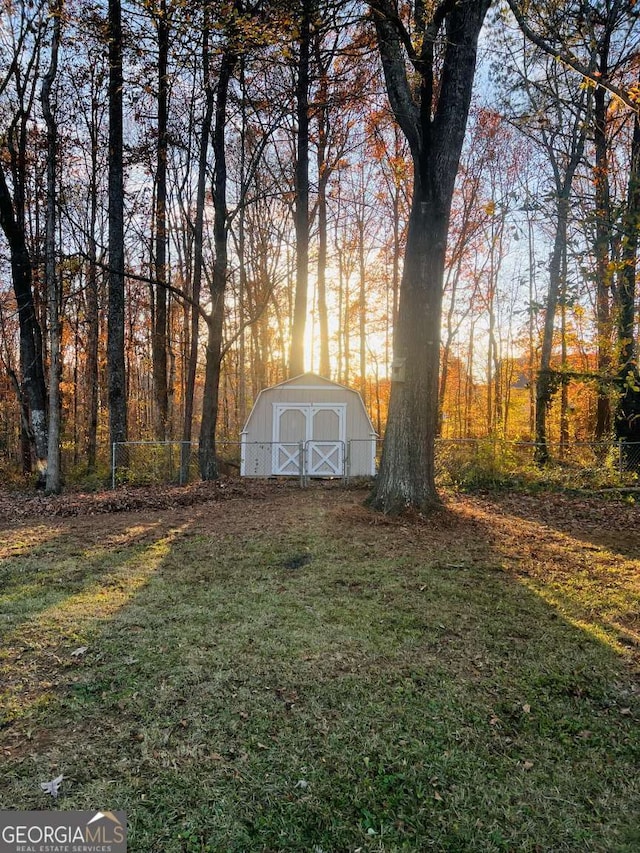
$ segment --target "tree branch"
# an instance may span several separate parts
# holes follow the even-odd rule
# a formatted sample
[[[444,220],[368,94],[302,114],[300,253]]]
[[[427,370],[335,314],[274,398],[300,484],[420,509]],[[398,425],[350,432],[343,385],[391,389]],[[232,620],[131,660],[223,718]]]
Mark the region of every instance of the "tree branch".
[[[371,0],[370,5],[373,13],[379,15],[384,18],[391,24],[407,54],[408,59],[418,71],[419,60],[409,33],[401,19],[397,11],[388,0]]]
[[[376,0],[375,5],[371,4],[371,8],[377,35],[378,46],[383,68],[389,100],[396,119],[407,139],[414,159],[418,157],[422,146],[418,108],[413,98],[406,71],[403,37],[395,22],[396,16],[386,0]],[[412,52],[415,58],[415,52],[411,46]],[[407,32],[402,25],[402,31]]]
[[[605,78],[598,75],[596,70],[583,63],[575,56],[563,48],[559,49],[534,31],[527,22],[525,14],[516,0],[507,0],[510,9],[525,37],[546,53],[550,55],[594,84],[597,88],[603,88],[635,112],[640,111],[640,104],[626,91]]]

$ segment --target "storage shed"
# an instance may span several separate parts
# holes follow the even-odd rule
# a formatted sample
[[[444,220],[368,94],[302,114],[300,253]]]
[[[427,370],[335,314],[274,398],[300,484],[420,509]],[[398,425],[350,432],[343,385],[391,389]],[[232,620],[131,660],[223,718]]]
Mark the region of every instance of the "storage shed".
[[[359,392],[311,373],[306,373],[261,391],[257,398],[241,435],[241,475],[249,477],[301,476],[316,477],[374,476],[375,470],[376,434]]]

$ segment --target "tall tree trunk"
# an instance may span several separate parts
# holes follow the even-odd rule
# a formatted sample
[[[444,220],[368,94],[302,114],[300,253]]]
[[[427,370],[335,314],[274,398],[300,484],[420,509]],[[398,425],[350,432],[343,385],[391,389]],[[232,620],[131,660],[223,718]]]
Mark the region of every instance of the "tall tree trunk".
[[[61,1],[54,2],[51,7],[53,26],[51,46],[50,65],[43,79],[41,97],[42,107],[47,129],[46,206],[45,245],[45,276],[48,306],[49,336],[49,418],[46,487],[47,492],[58,493],[61,487],[60,464],[61,408],[60,383],[61,375],[61,327],[60,306],[61,296],[56,265],[56,195],[58,128],[51,104],[51,91],[57,72],[59,47],[61,32]]]
[[[489,319],[488,340],[488,344],[486,356],[487,371],[486,392],[486,403],[487,407],[486,416],[486,423],[487,435],[492,436],[496,425],[494,399],[494,384],[495,380],[494,371],[495,324],[494,296],[493,283],[490,287],[488,310]]]
[[[310,34],[311,0],[301,0],[301,16],[296,91],[297,142],[295,177],[296,286],[289,361],[289,374],[291,378],[304,372],[305,334],[307,311],[308,287],[309,229],[309,74],[311,38]]]
[[[22,221],[14,213],[12,201],[3,170],[0,165],[0,223],[10,249],[13,286],[17,303],[20,334],[20,361],[23,393],[28,403],[30,419],[30,438],[33,443],[40,470],[44,468],[48,450],[46,404],[46,390],[42,351],[42,335],[35,308],[32,285],[32,267]]]
[[[419,65],[414,66],[420,75],[420,104],[415,104],[403,61],[402,34],[394,26],[394,11],[377,2],[374,10],[378,41],[388,94],[394,114],[408,141],[414,166],[414,183],[394,345],[390,407],[379,475],[372,494],[372,506],[391,513],[409,506],[427,510],[439,501],[435,483],[435,441],[437,432],[441,307],[448,226],[452,197],[465,132],[475,72],[477,41],[490,0],[463,0],[457,3],[439,5],[423,31]],[[435,41],[443,25],[445,41],[438,101],[434,108]],[[424,24],[424,7],[417,21]]]
[[[506,209],[503,205],[498,213],[492,217],[491,232],[490,264],[489,275],[490,279],[488,304],[489,320],[489,375],[488,384],[493,385],[488,414],[488,421],[489,433],[495,435],[504,424],[503,376],[502,371],[501,346],[496,334],[497,323],[496,304],[500,272],[503,256],[502,248],[506,215]]]
[[[535,433],[535,390],[536,386],[535,377],[534,313],[534,298],[536,294],[535,283],[535,256],[533,232],[533,222],[527,211],[529,272],[528,279],[529,296],[527,329],[528,333],[528,377],[529,407],[529,435],[531,441]]]
[[[322,60],[321,37],[318,33],[315,40],[315,54],[319,77],[317,116],[318,131],[317,150],[318,190],[318,251],[317,274],[317,300],[320,350],[319,367],[319,375],[330,379],[329,335],[326,284],[327,252],[328,246],[327,217],[327,187],[330,174],[329,164],[327,162],[327,143],[329,131],[329,104],[328,70]]]
[[[96,233],[98,206],[98,101],[96,94],[92,92],[90,136],[91,146],[91,171],[89,191],[90,218],[88,240],[88,257],[87,284],[85,300],[87,325],[86,358],[86,376],[87,398],[86,421],[86,449],[88,473],[94,473],[96,465],[98,412],[99,404],[99,364],[98,360],[99,342],[99,312],[97,252]]]
[[[188,465],[188,447],[192,438],[194,401],[199,339],[200,300],[202,281],[203,259],[204,212],[206,195],[207,157],[214,107],[214,91],[211,84],[209,64],[210,60],[209,38],[210,34],[207,8],[205,4],[205,19],[202,35],[202,68],[205,96],[205,108],[202,123],[199,152],[196,209],[194,228],[193,250],[194,254],[191,298],[190,331],[190,346],[185,394],[184,418],[182,436],[187,459],[183,458],[183,482],[186,481],[186,465]]]
[[[536,444],[535,457],[538,464],[546,464],[549,460],[547,429],[547,417],[555,387],[554,376],[551,368],[555,319],[562,278],[562,260],[566,247],[569,204],[568,192],[558,197],[557,208],[556,231],[549,267],[549,286],[546,303],[545,321],[540,359],[540,364],[536,386],[535,438]]]
[[[247,288],[246,226],[246,205],[241,203],[238,226],[239,296],[239,319],[240,328],[238,346],[238,369],[237,373],[238,401],[237,405],[240,428],[244,428],[247,413],[246,372],[246,330],[244,326],[244,319],[246,314]],[[247,191],[246,157],[247,153],[247,106],[245,72],[245,61],[243,56],[240,60],[240,67],[239,72],[241,95],[241,128],[240,151],[240,195],[242,200],[246,199]]]
[[[596,297],[597,348],[597,367],[602,381],[598,387],[595,433],[596,440],[601,440],[609,434],[611,423],[610,402],[606,382],[610,375],[612,366],[611,355],[612,334],[610,300],[612,285],[611,221],[612,217],[609,181],[609,160],[606,133],[608,117],[607,91],[602,87],[597,87],[594,93],[594,132],[595,154],[594,180],[595,190],[595,219]],[[606,36],[600,52],[599,72],[605,80],[608,71],[609,36]]]
[[[44,484],[43,473],[45,469],[48,444],[47,433],[47,411],[42,329],[46,324],[46,313],[42,310],[34,280],[36,268],[27,245],[27,227],[25,195],[30,127],[35,84],[28,85],[29,72],[22,78],[18,70],[21,66],[17,63],[14,69],[14,79],[17,98],[16,112],[3,139],[8,150],[12,181],[12,195],[7,185],[3,166],[0,162],[0,223],[9,247],[13,286],[18,309],[20,345],[21,400],[28,405],[29,421],[23,422],[22,437],[23,459],[26,463],[25,429],[36,460],[40,484]],[[35,205],[36,233],[40,233],[37,223],[39,208]],[[32,470],[30,449],[28,471]],[[32,61],[36,61],[37,51],[32,54]]]
[[[562,285],[563,273],[563,260],[566,256],[569,203],[575,173],[583,157],[586,134],[586,124],[581,110],[577,111],[573,124],[571,139],[571,152],[563,174],[557,159],[554,146],[546,140],[547,151],[554,172],[557,197],[556,220],[554,244],[549,263],[549,287],[547,295],[544,331],[540,357],[540,364],[536,384],[535,427],[535,460],[540,465],[548,464],[549,458],[547,427],[547,418],[556,386],[551,365],[552,360],[553,340],[557,305]],[[586,101],[582,105],[586,110]]]
[[[475,336],[475,321],[472,320],[469,331],[469,337],[467,347],[467,353],[465,383],[464,406],[464,421],[461,438],[469,438],[472,436],[472,424],[473,420],[472,415],[474,384],[473,380],[474,370]]]
[[[331,374],[329,348],[329,336],[326,279],[328,241],[327,224],[327,180],[326,163],[319,142],[318,149],[318,163],[320,171],[318,186],[318,254],[317,277],[317,299],[319,330],[320,353],[319,364],[319,375],[330,379]]]
[[[20,455],[22,462],[22,470],[24,474],[31,474],[33,469],[31,448],[32,446],[32,435],[29,422],[29,407],[18,378],[15,372],[7,362],[4,365],[7,371],[11,384],[14,389],[18,403],[20,412]]]
[[[437,501],[435,478],[434,444],[437,433],[440,323],[447,228],[447,215],[424,191],[420,181],[416,178],[409,222],[397,324],[394,337],[394,361],[389,412],[380,472],[374,492],[375,506],[388,512],[398,511],[408,505],[424,508]]]
[[[157,139],[155,197],[155,256],[154,325],[152,339],[152,356],[156,411],[155,433],[158,440],[167,440],[168,417],[167,348],[168,315],[167,266],[166,256],[167,248],[167,165],[168,143],[167,131],[169,86],[168,81],[168,64],[170,25],[166,0],[160,0],[155,19],[157,35],[158,57]]]
[[[400,237],[400,203],[399,188],[395,182],[392,192],[393,229],[392,246],[392,265],[391,288],[390,310],[388,310],[385,326],[385,358],[387,373],[389,375],[391,364],[390,355],[392,348],[390,344],[390,330],[395,328],[397,320],[398,301],[400,280],[401,244]]]
[[[359,279],[358,302],[359,336],[359,361],[360,383],[360,394],[366,406],[368,401],[366,371],[366,265],[364,241],[365,237],[364,202],[363,198],[362,217],[358,222],[358,263]]]
[[[636,313],[636,286],[638,243],[638,231],[640,224],[640,118],[636,112],[634,120],[630,170],[626,206],[623,218],[622,254],[616,294],[616,309],[618,352],[617,370],[618,374],[619,394],[615,423],[617,438],[633,442],[640,442],[640,393],[638,389],[640,378],[637,362],[637,344],[635,331]]]
[[[393,220],[393,240],[392,244],[393,248],[392,267],[392,321],[394,329],[397,321],[398,306],[399,302],[400,276],[401,246],[401,225],[400,218],[401,196],[401,179],[394,175],[393,196],[392,200]],[[403,155],[401,143],[396,131],[394,156],[399,159]]]
[[[221,367],[225,295],[228,263],[228,222],[226,197],[227,181],[225,138],[228,92],[231,78],[238,56],[228,47],[222,54],[215,108],[215,119],[212,137],[212,146],[215,159],[213,193],[214,221],[213,228],[215,257],[211,282],[211,311],[207,320],[207,341],[203,408],[199,444],[199,459],[200,473],[203,480],[213,480],[219,476],[216,455],[216,428],[218,416],[220,372]]]
[[[437,436],[442,437],[444,421],[444,411],[452,346],[457,329],[454,326],[454,315],[457,291],[461,273],[461,268],[463,256],[460,252],[455,271],[451,276],[451,289],[449,306],[446,319],[446,336],[442,354],[442,364],[440,372],[440,378],[438,396],[438,417]]]
[[[634,119],[630,169],[626,204],[622,224],[622,249],[620,269],[618,277],[616,296],[616,312],[618,348],[618,369],[622,376],[633,366],[636,354],[635,317],[636,273],[638,245],[638,230],[640,223],[640,118],[636,112]]]
[[[338,317],[337,348],[337,378],[344,384],[349,384],[344,381],[343,350],[343,318],[344,314],[343,309],[344,295],[343,278],[344,280],[343,269],[343,252],[337,244],[336,249],[338,265],[338,302],[337,309]]]
[[[109,251],[108,329],[107,352],[110,443],[127,441],[127,406],[125,352],[124,208],[123,141],[123,90],[121,0],[109,0],[108,25],[109,49],[109,83],[108,88],[109,110],[109,168],[108,181],[109,209],[108,213]]]
[[[343,302],[344,308],[343,333],[343,363],[344,367],[343,380],[343,384],[349,385],[351,380],[351,303],[350,280],[350,263],[344,274]]]
[[[568,382],[567,372],[568,368],[568,353],[566,327],[567,285],[567,246],[565,245],[562,258],[562,269],[560,301],[561,322],[560,326],[561,340],[561,372],[560,427],[560,454],[564,457],[569,441],[569,411]]]

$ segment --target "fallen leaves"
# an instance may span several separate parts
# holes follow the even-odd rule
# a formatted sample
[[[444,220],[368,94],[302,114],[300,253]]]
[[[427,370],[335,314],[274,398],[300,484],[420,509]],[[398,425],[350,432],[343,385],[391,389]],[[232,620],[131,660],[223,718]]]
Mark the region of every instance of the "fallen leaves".
[[[40,783],[40,787],[45,793],[49,793],[53,798],[57,799],[60,787],[64,777],[62,773],[60,775],[52,780],[46,782]]]
[[[85,655],[88,650],[88,646],[82,646],[77,648],[71,652],[71,657],[75,658],[79,658]]]
[[[604,500],[598,496],[581,497],[563,492],[545,492],[544,496],[524,494],[516,491],[479,499],[471,497],[467,500],[489,512],[492,504],[498,513],[507,513],[527,521],[545,522],[550,528],[564,531],[592,541],[583,543],[585,549],[598,552],[607,547],[617,533],[624,533],[623,542],[638,536],[638,520],[640,516],[640,508],[637,504],[631,505],[622,500]],[[598,539],[591,539],[594,533],[598,533]],[[522,531],[515,531],[517,536]]]
[[[264,498],[264,486],[252,482],[229,479],[221,479],[213,482],[200,482],[184,486],[121,487],[96,493],[65,493],[61,495],[47,495],[0,490],[0,517],[8,521],[36,517],[70,517],[144,510],[164,510],[241,497],[254,498]]]

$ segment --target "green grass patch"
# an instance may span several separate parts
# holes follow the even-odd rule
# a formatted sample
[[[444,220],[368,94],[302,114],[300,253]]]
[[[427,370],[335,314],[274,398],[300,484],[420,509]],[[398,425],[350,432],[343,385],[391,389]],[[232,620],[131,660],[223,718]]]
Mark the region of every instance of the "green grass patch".
[[[165,513],[144,519],[122,518],[109,537],[98,535],[91,519],[55,529],[40,550],[8,547],[22,532],[9,530],[0,568],[4,581],[2,678],[5,706],[0,739],[4,766],[0,802],[2,808],[123,809],[128,813],[131,851],[142,853],[278,851],[637,851],[640,749],[635,649],[617,645],[602,626],[630,616],[637,611],[637,589],[629,572],[607,570],[608,555],[571,544],[561,571],[553,572],[546,532],[531,525],[522,535],[533,561],[527,573],[496,525],[471,507],[462,512],[455,507],[425,526],[381,519],[359,506],[365,494],[317,489],[191,510],[188,520]],[[59,800],[41,794],[39,783],[64,773]],[[594,571],[611,577],[599,598]],[[595,567],[585,575],[584,557]]]

